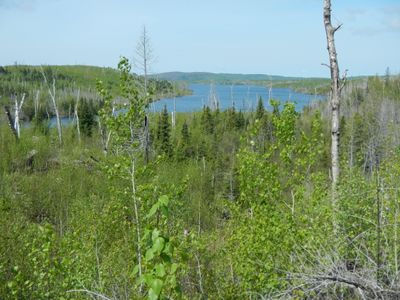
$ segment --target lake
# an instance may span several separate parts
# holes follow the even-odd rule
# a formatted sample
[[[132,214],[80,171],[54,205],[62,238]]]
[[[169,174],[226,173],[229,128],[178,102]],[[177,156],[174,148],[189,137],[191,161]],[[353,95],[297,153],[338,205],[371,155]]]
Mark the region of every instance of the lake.
[[[175,107],[177,112],[184,112],[201,111],[205,104],[211,107],[217,102],[220,109],[225,110],[234,106],[236,110],[251,111],[255,111],[260,95],[262,98],[266,109],[270,110],[269,99],[279,100],[282,104],[288,101],[294,102],[297,111],[301,111],[306,106],[316,101],[325,100],[325,96],[300,93],[287,88],[272,88],[270,92],[268,87],[249,85],[221,85],[199,84],[190,84],[188,88],[193,91],[191,95],[173,98],[165,98],[152,103],[150,109],[152,111],[161,111],[166,104],[168,111],[173,111],[175,101]]]
[[[270,92],[268,87],[249,85],[220,85],[198,84],[190,84],[188,88],[193,91],[191,95],[173,98],[165,98],[150,104],[150,111],[155,112],[160,112],[163,108],[165,104],[169,112],[173,111],[175,101],[176,112],[186,112],[201,111],[205,104],[211,107],[217,102],[220,109],[225,110],[234,106],[236,110],[251,111],[255,110],[260,96],[262,97],[265,109],[271,110],[269,103],[269,98],[278,100],[282,103],[289,101],[294,102],[296,110],[300,112],[306,106],[316,101],[326,100],[325,96],[300,93],[287,88],[272,88]],[[62,117],[61,120],[63,126],[69,125],[72,121],[72,118]],[[50,127],[56,127],[56,120],[54,116],[50,121]],[[21,126],[30,126],[28,122]]]

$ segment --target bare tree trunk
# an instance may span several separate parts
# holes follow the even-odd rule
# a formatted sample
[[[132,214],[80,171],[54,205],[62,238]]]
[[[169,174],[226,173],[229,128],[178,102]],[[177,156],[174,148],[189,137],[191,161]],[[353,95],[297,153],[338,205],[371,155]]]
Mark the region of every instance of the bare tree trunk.
[[[144,141],[145,159],[145,163],[147,164],[149,160],[149,155],[150,141],[149,124],[149,119],[147,114],[145,115],[144,130]]]
[[[53,90],[53,94],[50,93],[50,89],[49,87],[49,92],[51,96],[53,105],[56,115],[57,128],[59,141],[59,142],[61,146],[63,142],[62,137],[62,130],[60,117],[56,101],[55,94],[55,80],[53,77],[53,82],[52,86]]]
[[[20,136],[20,112],[25,99],[25,93],[24,93],[20,102],[19,103],[18,98],[19,97],[15,96],[15,103],[14,107],[15,111],[14,123],[14,127],[18,137],[19,140]]]
[[[137,240],[137,249],[138,269],[138,274],[140,279],[142,275],[142,259],[141,238],[142,240],[141,233],[140,224],[139,211],[139,207],[138,198],[136,194],[136,186],[135,175],[136,177],[135,168],[135,160],[133,156],[131,159],[131,173],[130,171],[131,179],[131,186],[132,196],[134,204],[134,209]],[[141,294],[143,290],[143,284],[141,281],[139,288],[139,293]]]
[[[56,101],[55,94],[55,79],[53,76],[52,91],[49,85],[45,74],[43,68],[41,68],[43,78],[44,78],[45,83],[48,88],[48,92],[51,98],[54,110],[55,110],[56,118],[56,122],[58,133],[59,143],[61,147],[62,144],[62,130],[60,117]]]
[[[39,106],[39,96],[40,90],[38,90],[37,89],[36,94],[34,101],[35,118],[37,121],[38,116]]]
[[[337,197],[337,184],[339,179],[340,169],[339,163],[340,127],[340,102],[342,86],[340,84],[340,80],[339,69],[335,45],[334,36],[335,33],[341,26],[334,27],[331,22],[331,0],[324,0],[323,18],[325,27],[327,42],[327,47],[329,55],[329,65],[331,77],[331,87],[330,100],[332,117],[331,126],[331,155],[332,189],[332,203],[335,210]]]
[[[101,121],[99,117],[98,120],[98,124],[100,136],[103,147],[103,151],[104,155],[106,155],[108,154],[110,139],[111,141],[112,132],[111,130],[109,131],[106,130],[101,123]],[[114,116],[114,113],[113,114]]]
[[[173,109],[171,121],[172,121],[172,129],[175,129],[176,123],[176,100],[174,96]]]
[[[200,261],[197,254],[195,254],[195,256],[197,263],[198,282],[199,292],[202,294],[200,295],[204,295],[203,282],[203,278],[201,270],[201,266]]]
[[[78,89],[76,102],[75,105],[74,111],[74,115],[76,119],[77,132],[79,144],[81,141],[80,125],[79,118],[78,109],[79,105],[80,93],[80,89]]]
[[[382,220],[382,206],[380,194],[380,184],[379,173],[377,169],[376,174],[376,182],[377,188],[376,192],[377,210],[377,232],[376,257],[377,263],[376,276],[376,280],[377,284],[379,284],[381,276],[382,258],[381,248]]]
[[[12,131],[17,141],[19,140],[19,138],[16,130],[15,129],[14,124],[14,120],[11,114],[10,109],[8,106],[4,106],[5,112],[7,116],[10,128]]]
[[[150,135],[149,132],[149,119],[148,115],[147,110],[149,104],[148,81],[149,65],[154,60],[152,45],[149,36],[147,32],[146,26],[143,26],[143,31],[136,48],[136,54],[137,56],[136,63],[141,70],[142,68],[144,80],[144,95],[146,99],[146,113],[144,123],[144,147],[145,163],[147,164],[149,160]]]
[[[136,54],[138,58],[136,61],[136,63],[141,70],[142,68],[144,79],[144,90],[145,96],[147,96],[148,90],[148,79],[149,65],[153,60],[154,59],[152,46],[151,43],[149,36],[147,32],[146,26],[143,26],[143,31],[136,48]]]

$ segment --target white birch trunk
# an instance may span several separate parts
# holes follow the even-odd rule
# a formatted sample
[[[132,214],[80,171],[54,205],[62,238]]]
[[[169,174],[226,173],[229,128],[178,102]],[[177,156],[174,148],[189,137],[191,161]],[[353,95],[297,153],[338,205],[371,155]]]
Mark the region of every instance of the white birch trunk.
[[[327,47],[329,55],[329,65],[331,76],[331,87],[330,100],[332,117],[331,124],[331,162],[332,180],[333,202],[336,202],[336,189],[339,178],[340,171],[339,160],[340,115],[340,104],[341,88],[339,81],[339,70],[335,45],[334,36],[335,32],[341,27],[333,27],[331,21],[331,0],[324,0],[324,7],[323,16],[327,41]]]
[[[20,102],[18,102],[18,98],[16,95],[15,99],[14,111],[15,110],[14,126],[18,139],[20,139],[20,114],[25,98],[25,93],[24,93]]]
[[[48,88],[48,92],[51,98],[53,106],[56,116],[56,124],[58,133],[59,143],[61,147],[63,141],[62,138],[62,130],[60,117],[56,101],[55,92],[55,80],[53,77],[52,90],[51,89],[49,85],[45,74],[43,68],[41,68],[43,79],[44,77],[45,84],[46,84]]]

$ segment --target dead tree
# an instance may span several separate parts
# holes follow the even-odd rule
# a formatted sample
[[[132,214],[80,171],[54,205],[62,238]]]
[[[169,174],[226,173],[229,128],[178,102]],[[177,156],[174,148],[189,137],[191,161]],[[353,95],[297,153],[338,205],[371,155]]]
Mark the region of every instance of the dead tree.
[[[142,70],[144,79],[144,86],[143,91],[146,98],[146,109],[150,103],[150,100],[148,90],[148,78],[149,66],[154,59],[152,45],[145,26],[143,26],[143,31],[136,48],[136,59],[135,61],[138,68]],[[143,145],[145,153],[144,152],[145,158],[145,162],[147,163],[149,159],[150,136],[149,131],[149,118],[146,112],[144,123],[144,138]]]
[[[341,91],[344,85],[344,78],[342,83],[339,74],[339,69],[335,45],[334,34],[341,26],[341,25],[334,27],[331,21],[331,0],[324,0],[323,18],[325,27],[327,42],[327,47],[329,55],[329,64],[328,66],[330,70],[331,80],[331,86],[330,101],[332,118],[331,121],[331,158],[332,192],[332,198],[334,209],[337,196],[337,184],[339,179],[340,169],[339,153],[340,137],[340,107]]]
[[[14,105],[14,113],[15,111],[14,118],[14,125],[15,131],[19,140],[20,136],[20,114],[25,98],[25,92],[22,96],[22,97],[21,101],[18,101],[18,98],[15,94],[14,100],[15,104]]]
[[[56,101],[55,93],[56,94],[55,82],[55,78],[53,77],[52,87],[51,88],[49,84],[47,78],[43,69],[43,67],[41,67],[42,76],[43,76],[46,87],[47,85],[49,95],[50,95],[52,101],[53,107],[55,111],[56,117],[56,123],[58,134],[59,141],[60,147],[62,144],[62,130],[60,117]]]
[[[34,100],[34,105],[35,119],[38,120],[39,104],[39,96],[40,92],[39,88],[36,92],[36,94]]]
[[[80,124],[78,111],[80,96],[80,89],[78,89],[77,93],[77,97],[76,102],[74,108],[74,116],[76,120],[77,132],[79,144],[81,141]]]
[[[151,45],[151,42],[146,29],[146,26],[143,26],[143,31],[136,48],[136,57],[137,57],[135,61],[138,68],[142,70],[144,79],[144,92],[146,96],[148,92],[148,78],[149,66],[153,60],[154,58],[153,53],[153,49]]]
[[[6,115],[8,119],[8,121],[10,128],[18,142],[19,138],[16,130],[14,126],[14,120],[11,114],[10,109],[8,106],[4,106],[4,108]]]

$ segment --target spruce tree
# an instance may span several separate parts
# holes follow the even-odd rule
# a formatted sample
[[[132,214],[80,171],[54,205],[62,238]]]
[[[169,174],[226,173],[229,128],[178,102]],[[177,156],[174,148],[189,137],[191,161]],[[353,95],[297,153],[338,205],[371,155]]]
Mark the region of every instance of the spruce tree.
[[[164,111],[162,111],[158,121],[157,137],[157,141],[158,149],[160,154],[165,154],[166,156],[170,156],[172,152],[172,147],[170,139],[171,131],[168,112],[166,107],[165,105],[163,110]]]
[[[184,123],[182,126],[181,132],[181,136],[178,147],[177,152],[177,158],[179,161],[183,160],[192,156],[193,152],[192,147],[190,144],[190,136],[189,127],[186,121],[186,119]]]
[[[260,96],[258,100],[258,102],[256,110],[256,119],[261,120],[262,120],[263,117],[265,113],[265,110],[262,97]]]
[[[189,145],[190,139],[190,135],[188,125],[186,121],[186,119],[183,125],[182,124],[181,136],[181,140],[183,144],[188,145]]]
[[[235,128],[236,124],[236,113],[234,105],[233,107],[228,109],[225,113],[226,115],[226,119],[225,123],[226,125],[226,129],[231,130]]]
[[[95,118],[96,114],[96,112],[93,106],[93,102],[83,98],[79,114],[80,116],[80,121],[79,123],[80,129],[85,135],[90,137],[92,135],[93,131],[93,127],[95,126],[96,122]]]
[[[208,106],[203,107],[203,111],[201,117],[201,126],[203,130],[204,133],[208,134],[212,134],[214,131],[214,120],[212,115],[211,110]]]
[[[242,111],[240,110],[236,115],[236,121],[235,125],[236,129],[243,129],[245,126],[246,122],[245,117]]]

